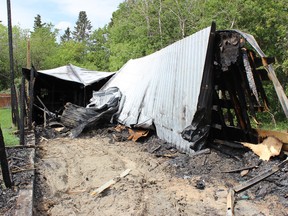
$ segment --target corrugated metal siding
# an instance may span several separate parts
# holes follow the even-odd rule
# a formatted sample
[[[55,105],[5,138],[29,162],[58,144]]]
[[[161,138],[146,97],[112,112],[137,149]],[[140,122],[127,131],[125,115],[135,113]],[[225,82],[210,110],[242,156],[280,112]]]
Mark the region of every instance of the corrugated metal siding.
[[[115,86],[119,88],[124,97],[125,102],[121,111],[118,121],[128,126],[141,123],[152,118],[156,128],[158,137],[171,143],[176,145],[177,148],[188,152],[190,151],[189,142],[184,140],[181,136],[183,129],[191,124],[192,120],[197,108],[198,99],[203,73],[210,33],[210,27],[209,27],[148,56],[130,61],[122,67],[119,71],[103,88],[104,89]]]

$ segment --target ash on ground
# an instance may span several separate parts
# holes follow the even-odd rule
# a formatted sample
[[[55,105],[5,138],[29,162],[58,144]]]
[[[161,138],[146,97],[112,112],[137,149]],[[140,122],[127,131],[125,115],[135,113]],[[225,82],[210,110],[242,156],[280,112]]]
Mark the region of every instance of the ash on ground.
[[[30,184],[34,177],[33,172],[30,171],[33,169],[29,158],[31,154],[32,148],[6,148],[8,161],[10,172],[12,176],[12,180],[14,185],[12,188],[6,188],[1,175],[0,182],[0,215],[10,215],[10,213],[16,205],[16,202],[18,195],[19,190],[26,188]]]

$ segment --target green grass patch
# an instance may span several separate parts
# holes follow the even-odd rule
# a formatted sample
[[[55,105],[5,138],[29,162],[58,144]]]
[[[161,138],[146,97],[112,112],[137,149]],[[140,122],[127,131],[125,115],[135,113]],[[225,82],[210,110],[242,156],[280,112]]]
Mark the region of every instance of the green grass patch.
[[[284,132],[288,132],[288,120],[284,120],[281,122],[277,122],[275,126],[275,124],[271,122],[262,124],[260,128],[266,130],[280,131]]]
[[[11,109],[7,109],[1,108],[0,111],[0,123],[4,138],[5,145],[8,146],[19,145],[19,138],[13,134],[13,130],[14,131],[18,129],[12,125]]]

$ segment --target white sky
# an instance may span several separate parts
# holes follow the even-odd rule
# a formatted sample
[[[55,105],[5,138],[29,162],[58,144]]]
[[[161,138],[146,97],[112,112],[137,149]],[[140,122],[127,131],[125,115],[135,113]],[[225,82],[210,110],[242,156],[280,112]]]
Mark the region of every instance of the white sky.
[[[88,18],[91,22],[94,30],[109,23],[113,12],[117,10],[119,4],[125,0],[10,0],[11,2],[12,25],[20,25],[21,28],[33,30],[34,18],[37,14],[41,15],[42,23],[52,23],[57,29],[64,30],[68,27],[73,28],[76,22],[80,11],[86,11]],[[7,0],[0,0],[0,19],[3,25],[7,25]]]

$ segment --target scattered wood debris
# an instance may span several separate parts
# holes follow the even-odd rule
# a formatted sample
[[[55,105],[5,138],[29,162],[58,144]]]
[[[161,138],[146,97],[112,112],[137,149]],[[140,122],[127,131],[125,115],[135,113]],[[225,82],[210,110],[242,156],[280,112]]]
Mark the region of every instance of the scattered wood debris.
[[[238,192],[243,190],[251,186],[268,177],[278,171],[288,160],[288,158],[286,159],[277,165],[275,165],[271,168],[260,174],[259,175],[252,178],[238,185],[233,188],[235,192]]]
[[[118,177],[115,178],[110,180],[91,193],[92,196],[95,196],[100,194],[107,189],[119,181],[120,181],[120,179],[125,177],[126,176],[130,173],[131,169],[126,169],[125,171],[121,173]]]
[[[228,191],[227,200],[227,205],[226,216],[234,216],[234,208],[235,196],[235,192],[231,187]]]
[[[262,143],[255,145],[256,144],[246,143],[242,143],[244,146],[249,148],[262,159],[262,160],[267,161],[272,157],[274,156],[278,156],[280,154],[283,144],[279,139],[272,137],[267,137]]]
[[[244,167],[237,169],[230,170],[224,171],[220,171],[223,173],[229,173],[238,172],[246,170],[255,169],[253,168],[258,168],[258,165],[253,165],[255,166]]]
[[[146,137],[149,133],[149,130],[143,130],[129,129],[131,128],[128,129],[130,136],[129,135],[128,140],[131,140],[135,142],[140,138],[142,137]]]

